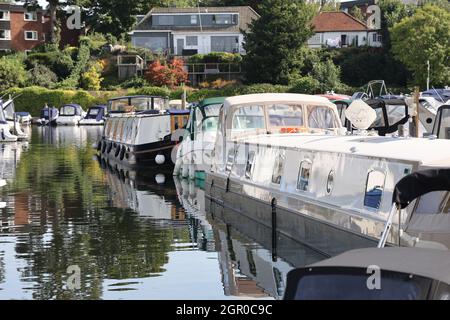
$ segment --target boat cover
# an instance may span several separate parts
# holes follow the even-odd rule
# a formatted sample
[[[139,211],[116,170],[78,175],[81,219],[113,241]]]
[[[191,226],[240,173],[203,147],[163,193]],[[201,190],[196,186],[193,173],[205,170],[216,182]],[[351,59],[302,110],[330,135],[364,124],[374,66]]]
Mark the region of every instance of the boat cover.
[[[403,209],[407,207],[413,200],[425,194],[436,191],[450,191],[450,169],[431,169],[429,170],[419,171],[405,177],[397,183],[393,195],[393,202],[400,206]]]

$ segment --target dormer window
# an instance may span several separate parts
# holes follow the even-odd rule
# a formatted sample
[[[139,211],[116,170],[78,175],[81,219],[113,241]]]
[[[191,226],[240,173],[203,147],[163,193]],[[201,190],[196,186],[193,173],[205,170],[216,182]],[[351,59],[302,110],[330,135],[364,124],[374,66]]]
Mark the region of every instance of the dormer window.
[[[191,15],[190,18],[190,23],[193,25],[197,25],[198,23],[198,16],[196,15]]]
[[[35,12],[25,12],[24,15],[24,21],[37,21],[37,13]]]

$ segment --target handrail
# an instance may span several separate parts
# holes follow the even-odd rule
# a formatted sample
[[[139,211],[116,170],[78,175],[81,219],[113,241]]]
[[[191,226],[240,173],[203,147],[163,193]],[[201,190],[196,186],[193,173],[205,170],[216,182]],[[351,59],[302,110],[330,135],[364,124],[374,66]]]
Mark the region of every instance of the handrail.
[[[397,206],[398,205],[394,203],[392,207],[388,216],[384,230],[382,234],[381,233],[381,237],[377,247],[380,248],[384,248],[386,244],[388,236],[392,226],[392,221],[394,216],[396,212],[400,213],[401,208]]]

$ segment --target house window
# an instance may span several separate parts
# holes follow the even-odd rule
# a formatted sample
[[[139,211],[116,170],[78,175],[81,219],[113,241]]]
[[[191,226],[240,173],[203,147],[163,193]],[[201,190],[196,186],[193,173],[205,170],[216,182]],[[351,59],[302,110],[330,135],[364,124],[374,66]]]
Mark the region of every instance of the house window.
[[[239,50],[239,37],[235,36],[211,36],[211,51],[214,52],[222,52],[237,53]]]
[[[253,171],[255,157],[255,153],[254,151],[250,151],[247,158],[246,168],[245,172],[245,176],[247,179],[251,179]]]
[[[186,36],[186,45],[189,46],[197,46],[198,44],[198,37],[196,36]]]
[[[37,21],[37,13],[35,12],[25,12],[24,15],[24,21]]]
[[[280,154],[275,159],[274,169],[272,177],[272,182],[273,184],[280,185],[283,172],[284,164],[284,159],[285,161],[284,155]]]
[[[158,17],[159,25],[167,26],[172,25],[174,25],[174,16],[172,16],[166,15],[168,16],[163,15]]]
[[[309,184],[312,166],[312,162],[309,160],[305,160],[301,162],[298,177],[297,186],[297,190],[304,191],[308,191],[309,189],[310,184]]]
[[[191,15],[190,19],[190,23],[193,25],[197,25],[198,21],[198,16],[196,15]]]
[[[0,30],[0,40],[10,40],[10,30]]]
[[[230,14],[221,14],[219,15],[214,15],[213,18],[213,23],[215,24],[219,24],[223,25],[232,24],[233,22],[233,16]]]
[[[379,209],[381,205],[381,202],[384,190],[385,178],[385,173],[378,171],[374,170],[374,171],[369,172],[367,179],[366,186],[364,202],[364,206],[374,209]]]
[[[0,21],[9,21],[10,19],[10,13],[9,11],[1,10],[0,11]]]
[[[380,34],[378,34],[377,37],[378,42],[382,42],[382,35]]]
[[[26,31],[24,32],[25,36],[25,40],[28,40],[33,41],[38,40],[38,35],[37,31]]]

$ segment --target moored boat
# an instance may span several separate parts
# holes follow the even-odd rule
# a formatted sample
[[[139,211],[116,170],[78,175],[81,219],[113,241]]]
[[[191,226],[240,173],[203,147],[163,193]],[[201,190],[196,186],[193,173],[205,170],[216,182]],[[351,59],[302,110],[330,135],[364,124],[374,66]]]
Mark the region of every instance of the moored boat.
[[[48,105],[44,105],[46,106],[41,110],[40,117],[40,118],[36,120],[36,124],[41,126],[52,125],[56,125],[56,121],[59,116],[59,111],[58,109],[54,107],[49,107]]]
[[[62,106],[60,110],[59,115],[56,120],[56,124],[59,126],[64,126],[62,125],[70,126],[74,126],[78,125],[81,120],[83,119],[86,114],[80,105],[76,104],[67,104],[63,106]]]
[[[450,167],[450,141],[419,138],[370,136],[360,129],[357,134],[339,135],[342,125],[335,107],[330,106],[328,100],[311,96],[289,97],[281,95],[266,96],[259,95],[227,98],[220,114],[220,123],[215,147],[213,163],[205,184],[208,211],[224,208],[249,217],[326,255],[332,256],[356,248],[376,246],[385,227],[391,210],[391,199],[396,183],[406,175],[431,167]],[[397,244],[399,231],[417,209],[409,207],[401,216],[400,225],[395,217],[387,239],[388,244]],[[292,119],[293,109],[297,109],[299,119]],[[289,127],[280,126],[279,117],[283,118],[281,122]],[[289,113],[280,113],[287,108]]]
[[[178,142],[177,130],[180,137],[182,129],[186,124],[189,114],[189,110],[173,110],[169,109],[168,98],[155,96],[128,96],[110,100],[108,106],[108,112],[109,116],[106,121],[103,136],[98,146],[98,150],[102,157],[110,158],[132,166],[137,165],[166,165],[173,166],[175,158],[171,151]]]
[[[103,105],[98,105],[90,107],[86,115],[83,119],[79,121],[79,125],[102,125],[104,124],[106,115],[107,107]]]
[[[18,140],[29,140],[29,134],[25,133],[19,121],[15,111],[15,107],[14,98],[10,97],[7,101],[0,100],[0,106],[2,109],[3,116],[2,117],[4,122],[8,125],[4,127],[4,133],[3,133],[5,141],[12,141],[10,140],[15,138],[10,136],[16,136]],[[5,131],[9,129],[9,134]]]

